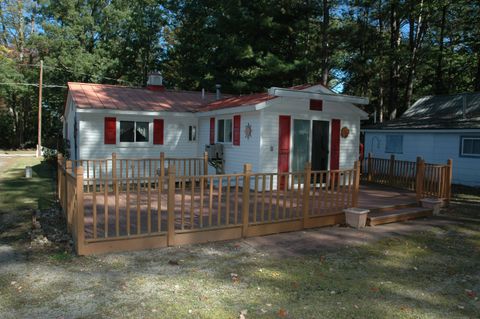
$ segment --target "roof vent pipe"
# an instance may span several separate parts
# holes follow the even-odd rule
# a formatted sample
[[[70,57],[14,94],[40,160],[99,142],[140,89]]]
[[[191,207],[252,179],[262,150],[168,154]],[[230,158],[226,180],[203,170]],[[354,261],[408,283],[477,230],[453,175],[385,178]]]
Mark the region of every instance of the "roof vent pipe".
[[[205,90],[203,87],[201,93],[202,99],[205,99]]]
[[[216,98],[218,101],[221,97],[221,90],[220,92],[221,85],[219,84],[217,84],[215,85],[216,89]]]
[[[462,98],[462,108],[463,118],[466,119],[467,117],[466,112],[467,114],[467,102],[466,95],[463,95]]]

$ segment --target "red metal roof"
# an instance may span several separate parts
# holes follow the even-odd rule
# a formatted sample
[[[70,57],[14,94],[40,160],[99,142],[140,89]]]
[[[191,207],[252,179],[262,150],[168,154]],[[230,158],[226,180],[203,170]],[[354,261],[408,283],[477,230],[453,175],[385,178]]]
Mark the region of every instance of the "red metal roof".
[[[81,108],[102,109],[133,110],[138,111],[163,111],[186,112],[201,112],[256,104],[277,98],[266,93],[258,93],[240,96],[229,96],[219,100],[215,100],[215,94],[211,93],[206,93],[203,99],[200,92],[184,91],[173,91],[169,90],[161,91],[152,91],[147,89],[113,85],[85,83],[69,82],[68,87],[70,93],[77,107]],[[290,89],[302,90],[315,85],[300,85],[292,87]]]
[[[210,102],[215,101],[215,94],[207,93],[203,99],[200,92],[182,91],[172,91],[168,90],[162,91],[153,91],[143,88],[139,88],[111,85],[84,83],[68,82],[68,89],[77,107],[81,108],[100,109],[108,109],[144,111],[161,111],[190,112],[194,111]]]

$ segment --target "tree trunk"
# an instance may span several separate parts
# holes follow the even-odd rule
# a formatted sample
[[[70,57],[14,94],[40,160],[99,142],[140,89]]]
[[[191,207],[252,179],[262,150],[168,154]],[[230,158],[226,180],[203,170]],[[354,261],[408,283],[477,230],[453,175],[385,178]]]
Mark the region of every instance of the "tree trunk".
[[[328,0],[323,0],[323,12],[322,35],[322,74],[321,85],[327,86],[328,82],[329,68],[329,52],[328,48],[329,18],[330,18],[329,13],[329,9]]]
[[[414,7],[416,2],[412,1],[411,4],[410,13],[411,15],[409,19],[410,27],[409,37],[410,49],[410,59],[408,67],[408,72],[406,89],[405,96],[405,102],[404,107],[402,111],[404,111],[410,107],[412,100],[416,67],[418,60],[418,51],[421,45],[426,29],[424,21],[424,17],[423,0],[419,2],[420,10],[416,19],[414,15],[415,13]]]
[[[446,16],[448,5],[442,6],[442,14],[440,27],[439,44],[439,52],[437,62],[435,81],[435,94],[442,94],[446,93],[444,84],[443,79],[443,61],[444,41],[444,37],[446,20]]]
[[[478,53],[477,54],[477,69],[475,81],[474,88],[475,93],[480,91],[480,52]]]
[[[400,42],[400,23],[397,10],[398,10],[398,1],[392,1],[390,9],[390,64],[389,97],[388,110],[390,119],[394,119],[396,117],[399,100],[398,84],[400,75],[400,70],[398,60],[397,58],[398,54],[398,49]]]

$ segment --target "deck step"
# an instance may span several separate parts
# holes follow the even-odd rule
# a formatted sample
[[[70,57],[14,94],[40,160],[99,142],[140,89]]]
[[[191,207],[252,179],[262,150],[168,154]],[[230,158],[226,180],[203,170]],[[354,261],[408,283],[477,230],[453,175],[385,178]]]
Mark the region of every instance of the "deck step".
[[[417,202],[410,202],[412,203],[399,204],[393,205],[389,205],[371,208],[369,208],[371,213],[377,214],[375,213],[381,213],[403,209],[410,208],[419,207]]]
[[[369,213],[367,219],[367,224],[371,226],[403,221],[413,219],[432,216],[433,214],[433,210],[428,208],[417,207],[398,208],[385,211],[374,211]]]

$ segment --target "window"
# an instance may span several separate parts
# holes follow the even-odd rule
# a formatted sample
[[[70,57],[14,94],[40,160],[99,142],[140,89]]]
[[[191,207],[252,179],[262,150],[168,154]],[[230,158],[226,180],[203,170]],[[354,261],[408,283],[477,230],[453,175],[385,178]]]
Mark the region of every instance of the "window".
[[[385,152],[388,153],[403,153],[403,135],[386,135],[386,139]]]
[[[223,142],[228,143],[232,142],[232,120],[230,119],[220,119],[222,120],[218,120],[218,142]]]
[[[480,137],[461,137],[461,155],[464,156],[476,156],[480,157]]]
[[[149,122],[121,121],[120,122],[120,142],[149,142]]]
[[[189,126],[189,141],[196,141],[196,126]]]

